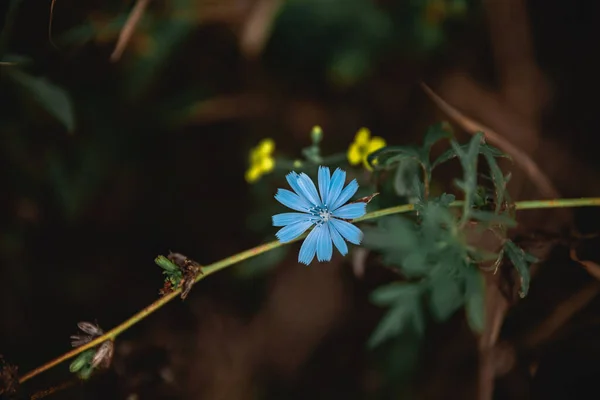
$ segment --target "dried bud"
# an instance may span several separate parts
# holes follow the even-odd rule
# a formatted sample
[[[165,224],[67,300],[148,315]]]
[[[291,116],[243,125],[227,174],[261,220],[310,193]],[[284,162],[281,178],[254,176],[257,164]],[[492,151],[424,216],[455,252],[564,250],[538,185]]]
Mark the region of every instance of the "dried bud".
[[[98,348],[91,361],[91,366],[94,368],[100,367],[103,368],[107,368],[110,366],[113,354],[114,349],[114,345],[112,341],[109,340],[102,343]]]
[[[104,332],[97,324],[93,324],[89,322],[80,322],[77,324],[80,330],[88,335],[83,335],[79,334],[69,336],[72,340],[71,343],[72,347],[78,347],[87,343],[88,343],[98,337],[103,336]]]
[[[6,362],[5,361],[2,355],[0,355],[0,395],[5,394],[11,396],[17,393],[19,386],[18,367],[15,366]]]
[[[182,287],[181,299],[185,299],[189,293],[195,281],[197,274],[202,273],[201,269],[201,265],[197,262],[180,253],[176,253],[170,252],[166,259],[178,266],[182,276],[182,278],[179,282],[179,287]],[[173,289],[173,285],[169,283],[167,278],[165,285],[159,293],[163,295],[168,294]]]
[[[96,324],[93,324],[89,322],[80,322],[76,325],[78,325],[79,329],[88,334],[94,336],[102,336],[104,333],[102,329]]]

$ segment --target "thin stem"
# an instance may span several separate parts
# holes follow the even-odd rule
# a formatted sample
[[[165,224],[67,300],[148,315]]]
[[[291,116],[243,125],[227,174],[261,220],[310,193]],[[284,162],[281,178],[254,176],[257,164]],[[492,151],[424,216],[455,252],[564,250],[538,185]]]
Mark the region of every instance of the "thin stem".
[[[89,349],[99,345],[106,340],[113,340],[119,335],[151,314],[156,311],[179,295],[182,289],[178,289],[160,298],[102,336],[86,344],[76,348],[54,359],[22,376],[19,380],[21,384],[41,373]],[[284,243],[273,241],[242,252],[201,268],[203,272],[196,277],[195,283],[214,273],[238,263],[288,244],[296,242],[304,238],[305,234],[289,242]],[[600,206],[600,198],[580,198],[578,199],[566,199],[525,201],[514,203],[517,210],[596,206]],[[409,204],[388,208],[368,213],[362,217],[356,219],[352,222],[360,222],[395,214],[410,212],[414,210],[414,205]],[[450,204],[451,207],[458,207],[463,205],[463,201],[456,201]]]

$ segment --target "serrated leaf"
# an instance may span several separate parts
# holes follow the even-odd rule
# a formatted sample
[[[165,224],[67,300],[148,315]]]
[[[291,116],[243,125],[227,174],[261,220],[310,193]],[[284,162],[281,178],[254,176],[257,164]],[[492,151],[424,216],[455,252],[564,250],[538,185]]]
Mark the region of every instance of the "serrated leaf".
[[[412,159],[421,162],[421,154],[418,148],[411,146],[386,146],[372,153],[367,157],[367,161],[372,167],[380,169],[387,167],[406,159]],[[376,164],[373,163],[377,160]]]
[[[406,159],[398,163],[393,183],[396,194],[401,197],[411,197],[415,195],[415,180],[420,182],[419,177],[419,164],[416,160],[412,159]]]
[[[458,156],[457,148],[458,148],[461,153],[467,154],[468,150],[471,143],[460,145],[457,144],[457,147],[452,147],[448,149],[443,153],[433,162],[432,167],[433,168]],[[479,134],[480,140],[479,153],[484,155],[484,151],[488,154],[496,158],[498,157],[509,158],[509,156],[498,149],[485,143],[481,143],[481,139],[483,136],[480,132]]]
[[[27,90],[35,99],[40,106],[44,108],[47,112],[64,125],[68,132],[73,132],[75,128],[75,119],[74,108],[69,94],[62,88],[54,84],[47,79],[42,77],[35,77],[17,69],[10,69],[6,71],[10,77],[23,88]]]
[[[368,227],[363,228],[364,235],[363,244],[366,248],[379,251],[382,255],[384,264],[396,267],[401,267],[403,273],[410,278],[416,278],[424,276],[427,272],[428,268],[425,257],[426,255],[419,246],[419,237],[413,223],[407,219],[399,216],[388,216],[380,219],[377,227]]]
[[[529,268],[531,263],[536,262],[531,260],[536,258],[526,254],[525,251],[518,247],[514,242],[507,240],[504,245],[505,254],[506,254],[516,269],[520,276],[521,286],[519,293],[522,298],[528,294],[530,282],[530,273]]]
[[[419,285],[413,285],[412,289],[404,291],[396,300],[380,322],[372,334],[368,342],[368,346],[372,348],[399,334],[406,328],[408,324],[412,323],[413,328],[419,333],[424,332],[424,321],[420,305],[420,301],[421,291],[416,289]]]
[[[470,266],[467,271],[465,283],[466,283],[465,300],[465,310],[468,323],[472,330],[478,333],[482,333],[485,327],[485,290],[484,279],[481,272],[474,266]]]
[[[457,280],[446,274],[439,274],[431,281],[431,303],[430,305],[433,316],[438,321],[446,321],[457,310],[464,304],[464,295],[461,289],[461,286]]]
[[[506,191],[507,181],[495,158],[500,156],[495,153],[492,147],[487,145],[483,145],[480,150],[487,162],[490,169],[490,173],[494,184],[495,194],[496,208],[496,212],[499,212],[506,198]]]
[[[405,300],[410,300],[421,293],[421,288],[419,284],[407,283],[401,282],[403,283],[393,283],[379,287],[372,292],[370,298],[371,302],[380,306],[387,306],[395,302]]]
[[[423,142],[423,149],[428,158],[430,151],[434,144],[443,139],[448,139],[452,137],[452,133],[447,128],[449,124],[442,122],[433,125],[429,127],[425,135]]]
[[[399,304],[388,311],[381,321],[379,323],[368,341],[368,346],[372,348],[376,347],[387,340],[398,335],[411,316],[410,306]]]

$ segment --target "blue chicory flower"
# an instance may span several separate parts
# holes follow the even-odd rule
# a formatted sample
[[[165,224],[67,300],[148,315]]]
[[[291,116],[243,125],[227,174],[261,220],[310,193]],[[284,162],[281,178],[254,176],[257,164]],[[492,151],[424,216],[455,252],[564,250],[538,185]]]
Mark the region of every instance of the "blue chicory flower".
[[[332,242],[343,256],[349,252],[345,240],[356,245],[360,244],[363,235],[360,229],[345,220],[358,218],[366,214],[366,202],[357,202],[344,205],[356,192],[358,188],[358,182],[354,179],[344,188],[346,173],[339,168],[335,170],[332,177],[328,167],[320,166],[318,172],[318,179],[319,193],[307,174],[292,172],[285,177],[294,192],[280,188],[274,198],[287,207],[299,212],[277,214],[272,217],[273,226],[282,227],[276,234],[277,238],[284,243],[294,240],[314,225],[314,227],[304,241],[299,252],[298,261],[306,265],[310,264],[316,254],[318,261],[330,261],[332,257]]]

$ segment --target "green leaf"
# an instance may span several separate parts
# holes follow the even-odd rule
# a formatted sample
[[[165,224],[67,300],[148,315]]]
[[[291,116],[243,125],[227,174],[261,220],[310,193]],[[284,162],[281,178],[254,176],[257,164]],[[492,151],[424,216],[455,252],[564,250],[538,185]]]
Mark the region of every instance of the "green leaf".
[[[507,255],[516,269],[520,276],[521,286],[519,293],[522,298],[528,294],[530,282],[530,264],[537,262],[537,259],[520,248],[513,242],[509,240],[507,240],[504,245],[505,254]]]
[[[419,295],[422,290],[420,284],[407,283],[401,282],[403,283],[394,283],[382,286],[374,290],[371,294],[370,298],[373,303],[380,306],[387,306],[397,301],[408,300]]]
[[[425,135],[423,147],[424,153],[428,159],[430,151],[434,144],[443,139],[450,139],[452,136],[452,132],[449,130],[450,126],[445,122],[440,122],[429,127]]]
[[[446,321],[457,310],[464,304],[464,295],[461,289],[461,286],[457,280],[447,274],[439,273],[431,283],[431,303],[430,305],[433,316],[438,321]]]
[[[171,273],[180,271],[179,267],[171,261],[166,257],[161,255],[155,258],[155,262],[158,266],[162,268],[167,272],[171,272]]]
[[[419,175],[420,173],[420,167],[418,162],[411,158],[409,159],[405,159],[399,162],[396,171],[393,184],[396,194],[401,197],[408,197],[408,198],[419,195],[418,183],[420,183]]]
[[[483,145],[480,150],[489,165],[491,175],[494,185],[495,192],[496,212],[499,212],[506,198],[506,187],[508,182],[498,164],[495,158],[505,156],[505,155],[498,150],[488,145]]]
[[[469,144],[457,145],[452,147],[448,149],[433,162],[432,169],[439,165],[459,156],[459,152],[462,154],[466,154],[473,140],[472,138]],[[510,158],[510,157],[498,149],[483,142],[480,143],[479,149],[479,153],[484,155],[487,154],[497,158],[498,157]],[[478,133],[478,134],[472,137],[479,136],[480,138],[480,142],[483,135],[482,133]],[[457,148],[460,150],[457,153]]]
[[[366,226],[363,229],[364,234],[363,245],[367,248],[381,252],[383,257],[383,261],[386,265],[390,265],[402,268],[403,273],[409,277],[421,277],[426,274],[428,267],[425,261],[425,255],[420,248],[418,243],[419,239],[416,228],[412,222],[405,218],[395,215],[394,216],[384,217],[379,220],[377,227]],[[419,252],[423,253],[419,257]],[[411,257],[410,261],[407,257]],[[413,260],[417,262],[410,262]]]
[[[372,334],[368,342],[368,346],[373,348],[393,337],[399,335],[412,321],[412,327],[421,334],[424,330],[424,322],[420,304],[421,288],[418,284],[393,284],[378,289],[373,293],[372,298],[382,303],[393,302],[391,307],[382,319]]]
[[[421,162],[421,150],[414,146],[386,146],[370,154],[367,158],[367,162],[376,169],[383,169],[404,160],[410,159]],[[376,164],[372,163],[377,160]]]
[[[11,78],[34,97],[37,103],[41,106],[51,115],[64,125],[68,132],[73,132],[75,128],[75,118],[73,105],[70,97],[66,91],[60,87],[55,85],[45,78],[41,77],[35,77],[17,69],[10,69],[6,71]]]
[[[484,279],[481,272],[473,264],[467,269],[466,280],[465,305],[466,316],[469,325],[474,332],[481,333],[483,332],[485,325],[485,290]]]

